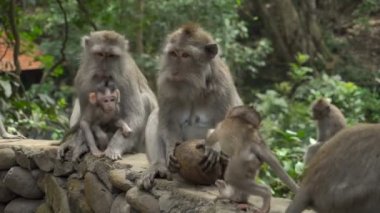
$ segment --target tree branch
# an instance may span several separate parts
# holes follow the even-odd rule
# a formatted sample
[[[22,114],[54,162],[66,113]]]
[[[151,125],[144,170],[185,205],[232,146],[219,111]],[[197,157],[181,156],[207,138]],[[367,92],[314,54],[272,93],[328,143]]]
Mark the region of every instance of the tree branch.
[[[98,29],[95,23],[91,20],[90,15],[88,11],[85,6],[81,0],[76,0],[78,5],[80,11],[81,10],[84,14],[84,15],[89,23],[95,31]]]
[[[68,24],[67,15],[65,9],[63,8],[61,0],[56,0],[57,4],[58,4],[61,11],[63,15],[64,19],[64,38],[61,46],[60,51],[61,56],[59,60],[54,63],[50,68],[50,69],[45,72],[41,80],[43,83],[50,74],[52,72],[61,64],[66,60],[65,52],[67,40],[68,40],[68,33],[69,29],[68,28]]]
[[[9,9],[8,14],[9,22],[14,42],[13,49],[13,59],[15,67],[15,72],[16,72],[15,76],[16,80],[19,84],[21,89],[21,92],[24,93],[25,89],[22,83],[20,75],[21,75],[21,68],[19,60],[20,48],[20,39],[19,32],[18,32],[16,20],[15,1],[10,1]]]

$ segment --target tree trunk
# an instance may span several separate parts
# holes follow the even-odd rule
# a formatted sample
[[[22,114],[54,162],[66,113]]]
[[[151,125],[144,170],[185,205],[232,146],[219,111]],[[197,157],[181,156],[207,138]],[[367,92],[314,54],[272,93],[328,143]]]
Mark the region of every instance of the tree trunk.
[[[255,0],[254,4],[259,16],[263,22],[268,36],[273,42],[274,50],[279,60],[285,63],[291,62],[297,53],[304,53],[309,55],[313,61],[321,61],[323,62],[332,56],[323,41],[320,28],[316,14],[316,0],[300,1],[296,4],[291,0],[271,0],[267,1],[263,0]]]

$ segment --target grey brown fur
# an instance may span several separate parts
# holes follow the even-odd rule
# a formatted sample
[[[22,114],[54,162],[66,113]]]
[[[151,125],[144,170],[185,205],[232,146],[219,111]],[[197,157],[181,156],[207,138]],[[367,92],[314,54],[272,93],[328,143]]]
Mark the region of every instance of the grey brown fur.
[[[363,213],[375,213],[379,212],[380,206],[380,165],[379,161],[380,153],[380,124],[360,124],[355,126],[346,128],[339,132],[322,146],[311,161],[301,184],[301,188],[288,208],[286,213],[300,213],[307,208],[311,208],[318,212],[325,213],[354,213],[358,212]]]
[[[344,128],[345,128],[346,124],[345,118],[343,114],[334,104],[330,103],[324,98],[320,98],[313,103],[311,108],[313,119],[316,120],[317,130],[317,143],[309,146],[305,155],[304,160],[305,164],[308,165],[311,159],[324,143],[332,137],[338,132]]]
[[[297,191],[298,187],[292,179],[284,170],[279,162],[275,157],[263,140],[259,132],[259,128],[261,120],[259,113],[253,108],[243,106],[239,106],[231,109],[224,120],[219,123],[214,131],[209,136],[206,141],[206,145],[212,146],[214,143],[218,142],[223,153],[227,154],[230,158],[227,168],[224,175],[225,182],[219,179],[216,183],[219,188],[222,197],[226,197],[234,201],[245,202],[249,194],[256,195],[263,197],[263,205],[260,212],[269,212],[270,206],[271,193],[269,188],[258,184],[253,181],[257,174],[263,162],[267,163],[280,178],[293,192]]]
[[[147,81],[131,57],[128,52],[128,41],[121,35],[113,31],[97,31],[92,33],[88,36],[84,36],[82,40],[83,52],[79,69],[75,78],[74,84],[79,101],[76,101],[70,121],[72,125],[78,122],[81,113],[80,109],[85,109],[89,102],[87,96],[94,88],[98,83],[111,78],[115,81],[116,86],[120,91],[120,113],[123,120],[129,125],[133,132],[129,137],[125,138],[119,129],[113,135],[109,143],[108,147],[104,152],[105,156],[114,160],[121,158],[121,155],[126,152],[143,151],[144,132],[147,120],[149,115],[157,105],[155,97],[148,85]]]
[[[167,167],[169,159],[173,152],[174,146],[177,142],[193,139],[201,139],[206,137],[207,130],[214,127],[219,121],[223,119],[228,109],[234,106],[243,104],[234,85],[234,82],[228,67],[218,55],[218,47],[211,35],[198,26],[193,24],[189,24],[181,27],[168,35],[161,57],[161,66],[157,80],[159,108],[150,115],[149,121],[147,126],[146,137],[147,155],[151,166],[142,179],[141,187],[147,189],[152,186],[153,180],[156,175],[163,176],[168,176],[169,174]]]
[[[107,134],[101,127],[115,127],[120,129],[125,137],[128,137],[132,131],[128,125],[121,119],[119,103],[120,101],[120,92],[114,85],[113,81],[109,80],[102,82],[97,86],[96,91],[91,92],[88,96],[90,103],[86,108],[80,118],[79,122],[68,130],[62,140],[65,141],[67,137],[80,129],[80,134],[84,134],[75,138],[73,150],[72,161],[75,161],[81,154],[89,149],[94,156],[100,157],[104,154],[102,151],[108,147],[109,141]],[[59,148],[57,157],[62,158],[67,147],[66,144]],[[95,141],[94,133],[95,133],[97,141]]]

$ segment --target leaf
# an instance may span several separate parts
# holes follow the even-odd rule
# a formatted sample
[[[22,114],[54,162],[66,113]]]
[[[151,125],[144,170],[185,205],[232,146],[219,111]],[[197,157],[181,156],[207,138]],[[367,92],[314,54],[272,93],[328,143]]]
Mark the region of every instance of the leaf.
[[[12,89],[10,81],[0,80],[0,84],[3,89],[4,89],[4,93],[7,98],[9,98],[12,94]]]

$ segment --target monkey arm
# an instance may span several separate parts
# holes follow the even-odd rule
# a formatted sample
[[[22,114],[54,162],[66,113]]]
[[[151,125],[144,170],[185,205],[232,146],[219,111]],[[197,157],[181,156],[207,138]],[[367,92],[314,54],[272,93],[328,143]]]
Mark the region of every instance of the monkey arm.
[[[212,146],[216,143],[218,142],[218,135],[216,133],[215,129],[209,129],[207,133],[207,137],[205,141],[206,145],[208,146]]]
[[[274,172],[295,194],[297,192],[299,187],[298,186],[294,181],[284,170],[280,163],[274,155],[264,143],[253,143],[252,147],[253,151],[259,158],[260,159],[265,162],[272,168]]]
[[[81,128],[83,132],[88,145],[92,154],[96,156],[100,156],[101,154],[101,153],[96,145],[94,137],[89,124],[87,121],[82,120],[80,123],[80,128]]]

